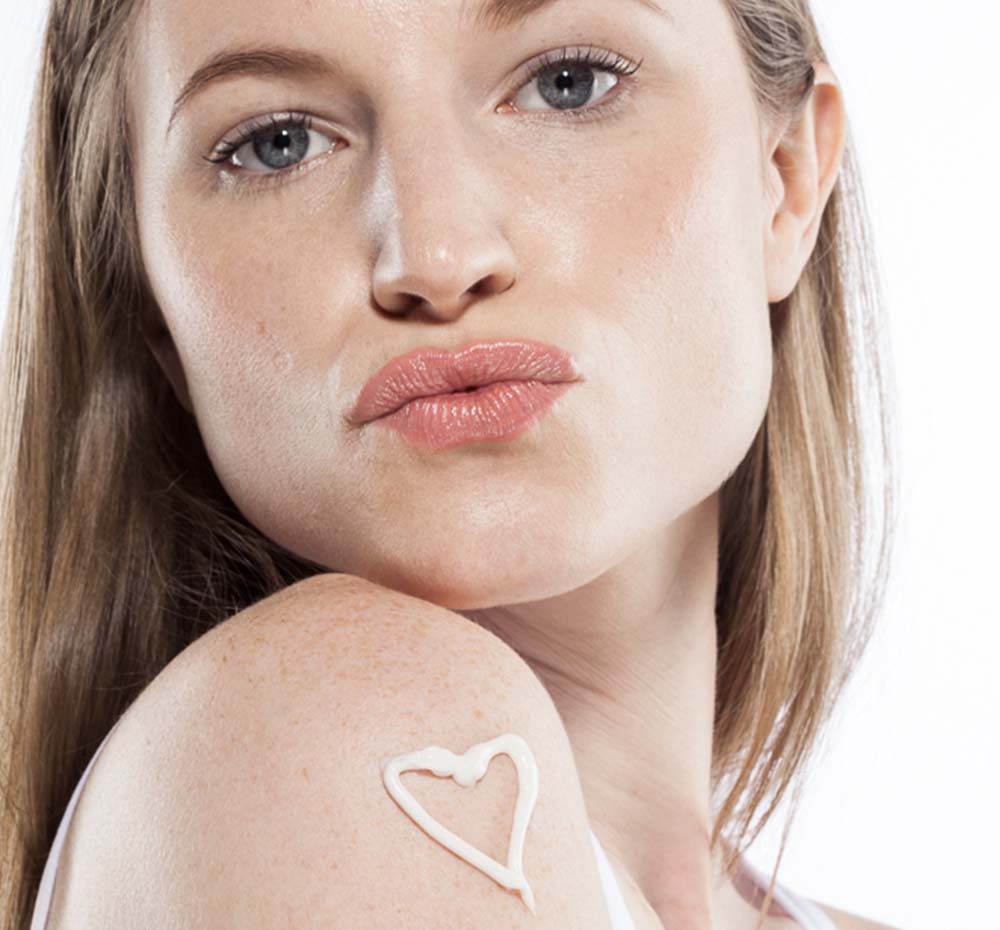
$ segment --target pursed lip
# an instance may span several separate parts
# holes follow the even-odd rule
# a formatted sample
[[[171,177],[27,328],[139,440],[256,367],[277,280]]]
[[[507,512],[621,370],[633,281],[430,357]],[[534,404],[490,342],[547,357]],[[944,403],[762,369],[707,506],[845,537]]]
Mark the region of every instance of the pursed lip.
[[[452,393],[501,381],[538,381],[546,383],[559,383],[583,380],[582,372],[573,355],[556,346],[533,339],[472,342],[455,351],[438,347],[425,347],[394,358],[375,373],[363,386],[349,416],[351,422],[360,425],[390,414],[416,398]]]

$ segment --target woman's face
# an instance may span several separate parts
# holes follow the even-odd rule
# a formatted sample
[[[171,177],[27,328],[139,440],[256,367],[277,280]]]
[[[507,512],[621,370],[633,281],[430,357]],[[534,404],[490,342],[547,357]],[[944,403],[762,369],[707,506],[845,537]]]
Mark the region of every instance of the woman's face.
[[[669,0],[669,18],[638,0],[549,0],[513,29],[474,28],[486,0],[303,0],[287,5],[254,0],[147,0],[134,34],[130,113],[142,258],[167,330],[149,336],[156,358],[195,417],[219,479],[247,519],[286,548],[335,570],[359,574],[458,609],[566,591],[608,570],[717,489],[745,455],[766,411],[771,381],[770,298],[765,263],[772,204],[765,188],[758,120],[747,75],[724,4]],[[425,451],[380,424],[353,425],[346,417],[364,382],[391,358],[426,345],[451,349],[479,340],[532,339],[555,344],[575,356],[582,376],[531,429],[517,438]],[[170,116],[188,76],[221,53],[277,46],[312,56],[324,68],[238,72],[202,85]],[[602,63],[570,66],[570,82],[559,84],[560,66],[527,78],[542,56],[589,45]],[[248,126],[264,126],[227,161],[208,162]],[[279,122],[290,112],[310,117],[311,129]],[[619,76],[606,67],[618,58],[636,72]]]

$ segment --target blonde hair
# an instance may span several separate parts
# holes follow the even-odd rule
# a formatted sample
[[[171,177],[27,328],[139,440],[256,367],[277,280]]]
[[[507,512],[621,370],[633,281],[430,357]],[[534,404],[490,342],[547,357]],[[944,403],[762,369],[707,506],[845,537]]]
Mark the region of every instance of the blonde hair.
[[[96,746],[136,696],[180,650],[221,620],[295,581],[326,570],[287,551],[249,525],[220,486],[192,417],[180,406],[143,341],[140,322],[156,309],[140,261],[127,127],[124,61],[138,0],[52,0],[22,168],[13,280],[0,357],[5,402],[0,420],[0,654],[4,679],[0,739],[0,906],[4,930],[26,930],[46,855],[73,789]],[[728,865],[757,833],[800,771],[867,639],[882,596],[895,493],[868,476],[874,461],[889,466],[888,416],[876,270],[851,142],[823,217],[817,246],[793,294],[773,307],[775,371],[767,416],[746,458],[723,487],[717,616],[719,652],[713,771],[720,802],[711,844],[726,846]],[[794,121],[810,90],[813,64],[825,58],[806,0],[726,0],[767,126]],[[864,429],[863,414],[874,415],[875,430]],[[865,542],[874,542],[874,562],[866,556]]]

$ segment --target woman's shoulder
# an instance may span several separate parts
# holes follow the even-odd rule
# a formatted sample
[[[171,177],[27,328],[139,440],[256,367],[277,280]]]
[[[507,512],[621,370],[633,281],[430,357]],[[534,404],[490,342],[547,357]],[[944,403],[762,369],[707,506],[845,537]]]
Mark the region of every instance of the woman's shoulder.
[[[589,825],[569,740],[547,691],[523,660],[500,639],[461,615],[353,576],[323,575],[301,582],[222,623],[179,654],[124,715],[98,761],[76,816],[64,906],[96,926],[182,925],[192,930],[238,923],[248,930],[298,923],[389,926],[403,912],[412,926],[476,924],[479,928],[591,926],[606,906],[588,836]],[[529,799],[520,873],[509,854],[521,799]],[[527,885],[538,913],[532,915],[519,883]]]

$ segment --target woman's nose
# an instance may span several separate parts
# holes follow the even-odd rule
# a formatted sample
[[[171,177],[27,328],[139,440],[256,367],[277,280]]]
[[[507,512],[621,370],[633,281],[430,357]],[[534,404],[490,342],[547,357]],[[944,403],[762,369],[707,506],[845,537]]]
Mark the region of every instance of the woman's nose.
[[[506,206],[515,198],[503,193],[498,164],[473,140],[466,138],[454,115],[439,115],[419,128],[419,139],[410,135],[383,147],[373,201],[382,205],[375,225],[379,230],[372,285],[374,298],[380,307],[392,313],[419,312],[437,319],[451,320],[459,316],[476,296],[500,293],[511,286],[516,276],[516,259],[504,232]]]
[[[393,237],[394,241],[382,250],[373,277],[373,294],[378,306],[391,313],[419,313],[444,321],[456,320],[476,297],[500,293],[510,287],[515,277],[513,262],[508,248],[493,237],[471,231],[467,234],[457,227],[421,241],[419,230],[422,224],[410,222],[411,231]]]

